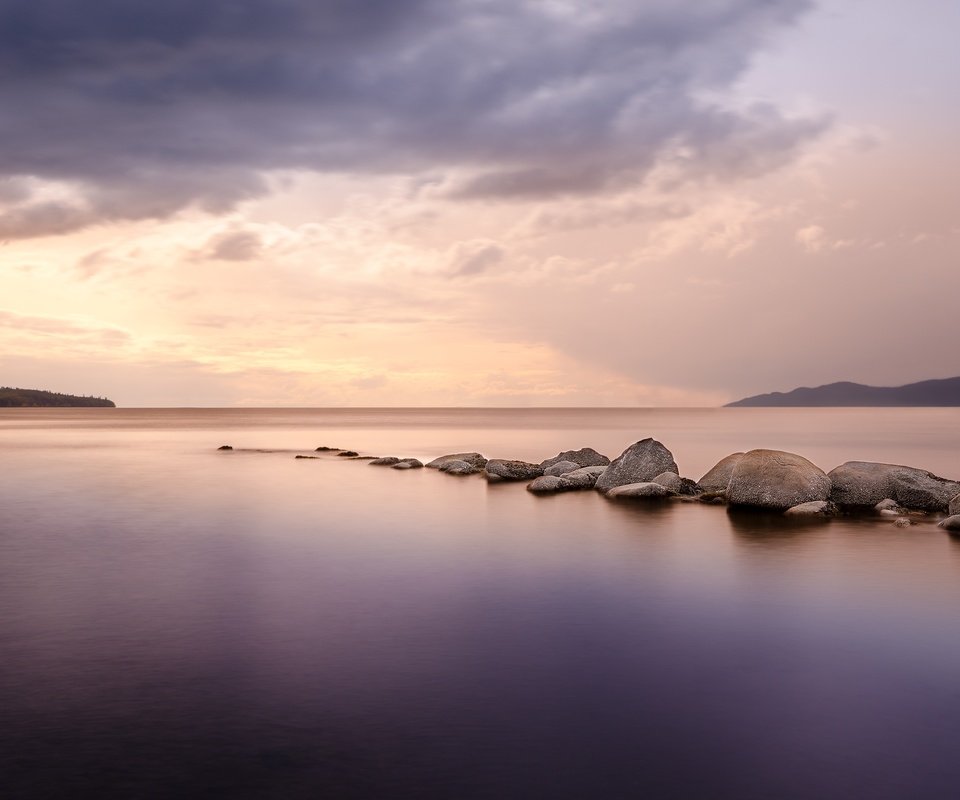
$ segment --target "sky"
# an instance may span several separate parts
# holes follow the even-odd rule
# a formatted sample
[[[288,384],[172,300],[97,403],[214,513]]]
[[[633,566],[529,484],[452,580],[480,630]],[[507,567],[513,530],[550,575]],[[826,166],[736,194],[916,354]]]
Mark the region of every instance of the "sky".
[[[124,406],[709,406],[761,392],[846,380],[885,386],[960,374],[956,303],[960,291],[960,4],[949,0],[169,0],[0,0],[0,384],[107,396]]]

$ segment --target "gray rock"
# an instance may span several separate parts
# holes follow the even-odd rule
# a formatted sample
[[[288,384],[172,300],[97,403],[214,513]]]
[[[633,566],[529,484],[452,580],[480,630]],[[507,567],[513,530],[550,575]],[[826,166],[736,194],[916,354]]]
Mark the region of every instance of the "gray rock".
[[[776,450],[756,449],[743,454],[732,471],[727,489],[727,496],[730,504],[775,510],[784,510],[807,502],[830,499],[831,482],[825,473],[805,458],[795,454]]]
[[[459,460],[445,461],[438,469],[441,472],[454,475],[469,475],[478,472],[479,470],[466,461]]]
[[[392,466],[400,462],[401,458],[390,456],[382,457],[376,458],[370,461],[369,464],[379,466]]]
[[[634,483],[616,486],[607,492],[607,497],[622,499],[626,498],[631,499],[663,499],[673,496],[675,493],[658,483],[650,482],[638,482]]]
[[[419,460],[415,458],[405,458],[403,459],[399,459],[397,463],[393,464],[393,468],[399,468],[403,469],[405,468],[416,469],[424,467],[423,463]]]
[[[836,515],[838,510],[833,502],[820,500],[803,503],[792,507],[784,511],[785,515],[794,516],[805,516],[832,517]]]
[[[452,461],[462,461],[467,463],[472,466],[475,470],[480,470],[486,465],[487,459],[479,453],[475,452],[469,452],[465,453],[460,453],[443,455],[427,463],[425,467],[439,469],[445,464]]]
[[[874,510],[878,512],[891,511],[899,512],[901,508],[897,502],[890,498],[885,498],[879,502],[874,506]]]
[[[611,463],[609,458],[599,453],[592,448],[582,448],[578,450],[564,451],[555,456],[540,463],[546,474],[550,474],[546,470],[553,465],[563,461],[568,461],[573,463],[580,467],[597,466],[606,466]]]
[[[911,521],[904,517],[900,517],[895,520],[893,524],[897,527],[902,528],[911,527]]]
[[[828,473],[833,485],[831,499],[840,506],[864,507],[873,506],[885,499],[892,499],[903,507],[929,511],[947,511],[952,498],[960,492],[960,483],[948,480],[921,469],[898,465],[853,461],[841,465]]]
[[[569,491],[585,489],[592,489],[600,475],[607,469],[603,466],[592,466],[582,468],[565,474],[560,477],[560,487],[562,491]]]
[[[697,482],[704,493],[726,492],[732,472],[745,453],[734,453],[722,459]]]
[[[359,455],[359,453],[355,451],[350,450],[346,450],[336,453],[340,457],[355,457]]]
[[[946,518],[938,523],[938,527],[944,528],[949,531],[960,531],[960,514],[955,514]]]
[[[651,438],[647,438],[633,444],[617,457],[597,480],[595,487],[598,491],[607,492],[615,487],[642,482],[649,482],[656,476],[664,472],[680,473],[670,451],[661,443]]]
[[[526,487],[528,491],[538,494],[554,493],[561,490],[559,476],[551,476],[545,475],[535,479]]]
[[[549,476],[559,476],[576,470],[581,468],[581,466],[571,461],[558,461],[544,469],[544,475]]]
[[[960,514],[960,494],[956,495],[958,496],[953,497],[949,504],[948,510],[949,514],[953,515]]]
[[[531,480],[542,475],[544,471],[540,465],[518,460],[493,459],[486,462],[485,469],[485,477],[488,482],[515,481]]]
[[[699,485],[694,481],[690,479],[681,477],[675,473],[671,472],[665,472],[653,478],[653,482],[658,483],[664,486],[679,495],[686,496],[694,496],[699,494]]]
[[[408,470],[413,468],[412,465],[407,462],[402,461],[398,461],[398,462],[392,465],[391,468],[399,470]]]

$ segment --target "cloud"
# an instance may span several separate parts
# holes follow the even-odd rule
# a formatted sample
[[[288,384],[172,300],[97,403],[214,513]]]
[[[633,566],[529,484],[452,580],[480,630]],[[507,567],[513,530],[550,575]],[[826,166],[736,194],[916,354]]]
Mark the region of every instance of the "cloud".
[[[9,239],[62,234],[101,222],[164,218],[190,206],[218,213],[267,190],[262,174],[275,170],[454,175],[449,197],[518,200],[587,192],[637,184],[661,161],[680,151],[691,173],[729,175],[773,169],[824,126],[821,120],[789,119],[772,106],[736,111],[703,99],[732,85],[771,36],[809,9],[810,0],[716,0],[711,3],[620,0],[571,7],[555,0],[283,0],[167,0],[163,4],[137,0],[8,0],[0,40],[0,134],[0,182],[25,176],[72,185],[72,197],[50,200],[24,195],[22,188],[0,192],[0,234]]]
[[[261,254],[263,247],[263,242],[257,233],[247,230],[236,230],[226,232],[213,237],[207,245],[207,255],[211,258],[226,261],[249,261],[255,259]]]
[[[496,242],[485,240],[472,240],[468,242],[459,242],[452,249],[450,273],[455,276],[472,276],[481,274],[502,261],[505,255],[504,249]]]

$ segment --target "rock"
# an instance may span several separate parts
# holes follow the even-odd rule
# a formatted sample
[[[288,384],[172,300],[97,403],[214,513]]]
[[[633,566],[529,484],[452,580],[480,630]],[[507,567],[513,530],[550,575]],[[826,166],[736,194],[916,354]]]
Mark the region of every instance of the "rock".
[[[217,448],[218,451],[231,451],[235,448],[229,445],[222,445]]]
[[[432,460],[425,465],[429,468],[440,469],[445,464],[452,461],[460,461],[465,462],[471,466],[477,471],[484,468],[488,460],[479,453],[473,452],[444,455]]]
[[[544,475],[549,476],[559,476],[576,470],[582,467],[573,461],[560,461],[552,464],[544,469]]]
[[[938,527],[944,528],[949,531],[960,531],[960,514],[955,514],[946,518],[938,523]]]
[[[911,527],[911,521],[904,517],[900,517],[895,520],[893,524],[897,527],[902,528]]]
[[[356,457],[360,454],[358,452],[350,450],[344,450],[346,451],[341,451],[336,454],[340,457]]]
[[[554,493],[560,491],[560,476],[546,475],[535,479],[526,487],[528,491],[538,494]]]
[[[863,507],[874,506],[885,499],[892,499],[902,507],[930,511],[947,511],[952,498],[960,492],[960,483],[948,480],[917,468],[872,462],[853,461],[841,465],[828,473],[833,485],[831,499],[840,506]]]
[[[485,469],[485,476],[488,482],[514,481],[531,480],[543,474],[543,469],[537,464],[516,460],[493,459],[486,462]]]
[[[665,472],[653,478],[653,482],[658,483],[669,489],[679,495],[686,496],[694,496],[699,494],[699,485],[694,481],[687,478],[683,478],[672,472]]]
[[[316,460],[320,457],[316,456],[306,455],[299,454],[295,456],[295,459],[301,459]]]
[[[560,477],[560,489],[563,491],[570,491],[594,488],[596,482],[600,475],[606,470],[606,466],[590,466],[566,473]]]
[[[646,438],[630,446],[610,464],[596,482],[595,487],[598,491],[607,492],[615,487],[642,482],[649,482],[656,476],[664,472],[680,473],[671,453],[663,444],[651,438]]]
[[[800,504],[787,509],[784,513],[790,516],[807,516],[832,517],[836,515],[838,510],[833,502],[820,500],[822,501],[813,501]]]
[[[734,453],[722,459],[697,482],[704,493],[726,492],[730,477],[734,469],[745,453]]]
[[[438,468],[440,472],[455,475],[469,475],[478,472],[479,470],[466,461],[458,460],[447,461]]]
[[[567,461],[574,463],[579,467],[600,466],[606,466],[611,463],[609,458],[599,453],[592,448],[581,448],[580,450],[563,451],[556,456],[541,462],[540,466],[544,468],[545,474],[548,474],[547,469],[560,462]]]
[[[885,498],[879,502],[874,506],[874,510],[878,512],[891,511],[899,512],[901,508],[897,502],[890,498]]]
[[[376,458],[370,461],[370,465],[383,466],[392,466],[400,462],[400,458],[392,456],[385,457]]]
[[[658,483],[650,482],[638,482],[634,483],[615,486],[607,492],[607,496],[611,498],[650,499],[660,499],[667,498],[674,495],[675,493]]]
[[[953,515],[960,514],[960,493],[950,501],[948,509],[949,514]]]
[[[798,455],[776,450],[756,449],[743,454],[737,462],[731,474],[727,490],[727,496],[730,504],[775,510],[784,510],[807,502],[830,499],[831,481],[824,472],[806,459]]]
[[[412,469],[423,468],[423,463],[415,458],[406,458],[404,459],[398,459],[398,461],[392,465],[392,469]]]
[[[320,446],[315,448],[315,452],[335,452],[341,450],[341,448],[332,447],[324,446]]]

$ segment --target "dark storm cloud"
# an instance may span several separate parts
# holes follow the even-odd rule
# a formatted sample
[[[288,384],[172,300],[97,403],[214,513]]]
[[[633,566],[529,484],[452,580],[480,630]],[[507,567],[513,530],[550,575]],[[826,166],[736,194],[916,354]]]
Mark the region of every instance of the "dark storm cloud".
[[[468,174],[448,192],[461,197],[528,197],[590,191],[641,179],[667,148],[683,147],[692,166],[718,173],[762,169],[788,154],[818,128],[816,124],[786,120],[774,109],[741,113],[719,110],[698,99],[704,90],[724,89],[740,74],[760,45],[809,6],[808,0],[713,0],[577,3],[555,0],[169,0],[0,0],[0,179],[28,176],[73,182],[82,188],[78,198],[28,198],[0,215],[0,234],[8,238],[65,232],[103,220],[163,217],[193,203],[215,212],[265,190],[259,174],[274,169],[416,173],[430,168]]]

